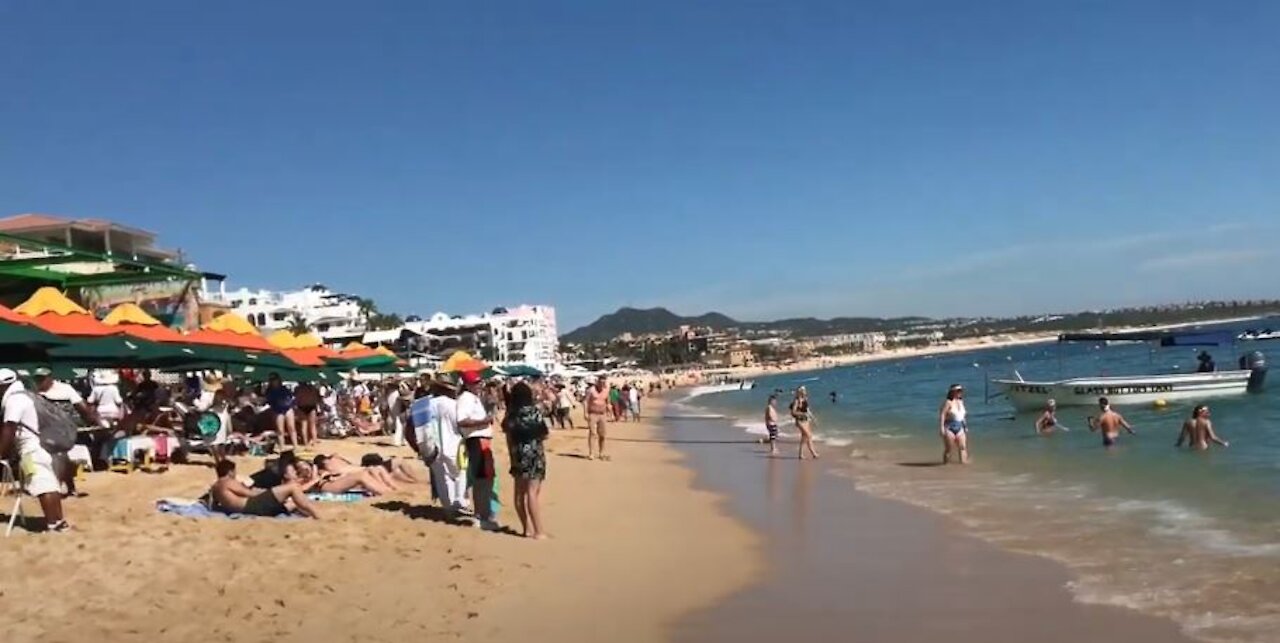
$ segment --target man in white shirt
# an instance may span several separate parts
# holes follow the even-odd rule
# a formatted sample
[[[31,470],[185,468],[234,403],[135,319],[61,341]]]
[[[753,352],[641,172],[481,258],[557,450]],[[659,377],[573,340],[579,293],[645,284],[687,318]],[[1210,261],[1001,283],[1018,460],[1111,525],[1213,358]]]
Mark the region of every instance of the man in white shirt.
[[[468,478],[472,485],[473,506],[481,528],[488,531],[497,531],[502,528],[496,521],[493,490],[496,473],[492,450],[492,420],[485,408],[479,395],[483,388],[483,381],[480,372],[466,372],[462,374],[463,392],[457,397],[457,427],[464,437],[468,464]]]
[[[0,457],[8,457],[13,450],[15,442],[19,459],[19,475],[23,477],[25,490],[38,499],[45,517],[47,531],[55,533],[69,531],[70,525],[64,520],[60,483],[54,468],[53,456],[40,445],[39,434],[39,423],[34,402],[14,371],[7,368],[0,368],[0,404],[3,408],[3,422],[0,426]]]
[[[432,385],[432,393],[429,411],[430,423],[426,429],[435,431],[435,439],[439,447],[439,455],[430,465],[433,492],[443,506],[455,516],[466,509],[466,494],[468,486],[466,472],[461,469],[458,458],[463,439],[457,424],[456,388],[451,382],[435,381]]]
[[[54,379],[51,369],[41,367],[34,370],[33,378],[37,391],[46,399],[61,407],[71,417],[80,417],[84,426],[96,426],[100,423],[98,416],[76,389],[69,384]],[[65,454],[53,454],[54,467],[69,496],[79,497],[83,495],[76,489],[75,478],[75,467]]]

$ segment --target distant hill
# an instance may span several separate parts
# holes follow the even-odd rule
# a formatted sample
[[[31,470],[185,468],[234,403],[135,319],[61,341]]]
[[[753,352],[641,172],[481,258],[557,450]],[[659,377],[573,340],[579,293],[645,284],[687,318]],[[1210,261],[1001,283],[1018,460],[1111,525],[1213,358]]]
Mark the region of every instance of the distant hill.
[[[887,331],[901,328],[916,323],[926,323],[929,319],[918,317],[890,318],[842,317],[825,320],[813,318],[797,318],[766,322],[741,322],[715,311],[697,316],[680,316],[664,308],[638,309],[624,307],[613,313],[602,316],[594,322],[562,336],[561,340],[572,343],[597,342],[607,341],[625,333],[636,335],[667,332],[685,325],[696,327],[709,327],[717,330],[736,329],[743,331],[785,331],[795,336],[804,337],[830,334]]]
[[[624,307],[613,313],[604,315],[591,324],[577,329],[563,336],[562,340],[574,343],[606,341],[625,333],[630,333],[638,335],[671,331],[684,325],[725,329],[739,326],[739,322],[722,314],[713,312],[693,317],[680,316],[664,308],[639,309]]]

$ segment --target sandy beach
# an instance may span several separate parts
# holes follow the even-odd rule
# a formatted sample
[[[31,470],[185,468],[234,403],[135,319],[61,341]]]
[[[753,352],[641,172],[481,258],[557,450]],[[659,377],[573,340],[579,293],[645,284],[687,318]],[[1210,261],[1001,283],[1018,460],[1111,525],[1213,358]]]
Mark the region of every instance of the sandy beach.
[[[161,497],[198,497],[214,478],[207,466],[178,466],[163,474],[90,474],[80,487],[91,496],[69,501],[67,513],[78,529],[69,535],[48,536],[19,531],[1,545],[7,554],[0,559],[0,613],[5,613],[6,642],[205,640],[210,641],[342,641],[469,640],[595,641],[606,635],[615,641],[662,641],[678,617],[724,598],[758,576],[757,536],[723,510],[721,498],[708,491],[691,491],[693,473],[651,423],[613,425],[612,463],[585,460],[585,431],[554,435],[548,446],[549,476],[543,498],[552,541],[539,542],[443,523],[424,486],[389,497],[348,504],[324,504],[324,521],[188,519],[158,514],[153,505]],[[393,455],[395,449],[351,441],[327,442],[323,450],[355,456],[372,451]],[[239,459],[241,476],[256,470],[258,459]],[[508,502],[500,518],[505,525],[518,524]],[[510,478],[500,481],[503,499],[510,500]],[[27,511],[39,515],[35,499],[27,499]]]

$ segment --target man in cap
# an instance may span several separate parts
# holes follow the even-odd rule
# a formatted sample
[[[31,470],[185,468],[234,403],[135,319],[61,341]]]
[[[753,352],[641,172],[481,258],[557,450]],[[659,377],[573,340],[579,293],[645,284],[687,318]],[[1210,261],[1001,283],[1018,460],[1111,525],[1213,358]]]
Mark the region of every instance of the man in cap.
[[[34,369],[33,380],[37,391],[47,400],[62,408],[69,417],[80,417],[84,426],[98,426],[99,420],[96,411],[90,407],[78,391],[69,384],[55,379],[51,370],[45,367]],[[75,485],[75,469],[65,453],[53,454],[55,469],[66,488],[69,496],[80,497],[84,495],[78,492]]]
[[[492,451],[493,421],[479,396],[484,386],[482,375],[478,372],[472,371],[462,373],[463,392],[458,395],[456,407],[458,429],[465,438],[465,445],[468,464],[467,476],[472,486],[473,507],[481,528],[491,532],[501,530],[494,514],[494,501],[493,490],[496,474]]]
[[[16,372],[7,368],[0,368],[0,404],[3,408],[3,421],[0,425],[0,458],[6,458],[13,452],[15,443],[19,464],[19,474],[28,493],[37,497],[45,518],[47,531],[56,533],[68,531],[70,526],[63,517],[62,497],[59,480],[54,468],[54,457],[40,445],[39,422],[34,400],[19,380]]]
[[[455,518],[466,509],[467,476],[460,466],[459,455],[463,441],[457,422],[457,407],[456,398],[459,388],[452,382],[443,378],[431,380],[429,384],[430,400],[425,411],[420,406],[416,415],[414,432],[419,450],[426,439],[426,433],[431,431],[431,437],[435,439],[438,450],[438,456],[429,463],[433,494]],[[423,427],[420,432],[419,423]]]

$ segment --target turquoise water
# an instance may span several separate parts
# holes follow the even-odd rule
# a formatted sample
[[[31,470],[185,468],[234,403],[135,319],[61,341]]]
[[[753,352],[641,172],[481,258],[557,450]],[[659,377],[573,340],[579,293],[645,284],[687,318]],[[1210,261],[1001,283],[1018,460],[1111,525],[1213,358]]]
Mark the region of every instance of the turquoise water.
[[[1053,557],[1073,568],[1079,578],[1074,588],[1080,600],[1123,605],[1178,619],[1190,633],[1214,641],[1270,641],[1280,623],[1280,399],[1280,342],[1244,342],[1210,349],[1220,368],[1232,368],[1241,353],[1257,349],[1270,354],[1274,370],[1263,393],[1209,400],[1218,433],[1232,445],[1202,453],[1173,448],[1180,426],[1195,402],[1164,407],[1119,407],[1139,435],[1122,435],[1119,448],[1103,449],[1098,435],[1088,432],[1085,418],[1093,409],[1062,408],[1058,419],[1071,430],[1044,438],[1034,433],[1035,414],[1017,414],[1005,399],[984,400],[985,381],[1018,372],[1027,379],[1194,371],[1197,349],[1152,347],[1147,345],[1048,344],[871,363],[802,374],[785,374],[759,379],[755,390],[703,396],[685,403],[727,417],[747,431],[759,434],[765,400],[773,389],[784,389],[779,406],[783,413],[795,386],[806,385],[813,398],[825,455],[848,456],[851,483],[867,491],[918,504],[951,515],[983,536],[1014,549]],[[948,385],[958,382],[966,386],[974,463],[968,467],[925,466],[941,461],[936,412]],[[1248,326],[1280,326],[1274,319]],[[832,390],[840,397],[835,405],[827,397]]]

